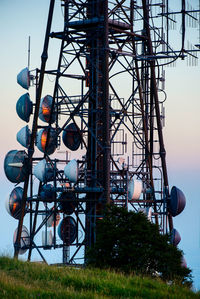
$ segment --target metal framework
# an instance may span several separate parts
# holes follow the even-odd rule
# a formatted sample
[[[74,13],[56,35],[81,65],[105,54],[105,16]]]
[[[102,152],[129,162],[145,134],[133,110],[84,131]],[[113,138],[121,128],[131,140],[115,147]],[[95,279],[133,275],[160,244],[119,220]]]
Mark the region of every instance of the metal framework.
[[[21,213],[15,245],[15,257],[19,254],[21,234],[24,216],[30,217],[30,239],[28,259],[31,260],[32,250],[36,249],[45,262],[44,252],[40,249],[63,248],[63,264],[73,264],[85,257],[85,249],[95,243],[95,228],[96,220],[102,217],[105,204],[114,204],[138,211],[142,209],[146,211],[151,210],[151,221],[159,225],[161,233],[167,233],[173,229],[173,220],[168,205],[170,198],[166,161],[166,155],[162,131],[165,117],[164,106],[166,95],[164,90],[165,74],[164,67],[184,58],[196,59],[199,44],[194,48],[186,49],[185,43],[187,18],[194,27],[199,21],[199,8],[189,6],[182,0],[172,12],[169,0],[152,1],[148,0],[65,0],[60,2],[63,10],[64,28],[59,32],[51,32],[51,26],[55,1],[51,0],[41,65],[31,77],[36,87],[36,99],[34,109],[31,140],[26,161],[29,173],[24,183]],[[66,158],[60,159],[58,155],[47,155],[48,142],[51,138],[49,128],[55,128],[57,145],[63,147],[60,136],[69,123],[75,124],[77,137],[81,140],[80,149],[70,154],[76,156],[78,164],[78,180],[73,183],[64,175],[63,166],[69,162],[69,150],[66,149]],[[76,225],[76,239],[70,242],[71,226],[67,224],[69,237],[62,241],[57,238],[56,220],[59,212],[63,219],[66,215],[61,206],[61,201],[69,202],[69,193],[74,195],[73,215]],[[47,127],[39,122],[38,115],[45,75],[54,78],[53,99],[49,121]],[[36,164],[44,157],[54,171],[53,176],[48,182],[39,182],[34,178],[33,171]],[[55,69],[46,69],[49,39],[59,39],[61,43],[60,52]],[[53,214],[54,219],[52,244],[40,244],[34,240],[43,227],[47,238],[47,222]],[[44,156],[35,151],[36,135],[40,129],[46,127],[48,130]],[[179,24],[182,29],[178,51],[171,46],[170,33],[175,24]],[[133,179],[142,182],[142,191],[138,198],[130,195],[130,183]],[[51,184],[51,196],[42,197],[41,192],[47,184]],[[61,199],[63,191],[67,198]],[[29,209],[25,208],[28,201]],[[72,255],[69,251],[73,246]]]

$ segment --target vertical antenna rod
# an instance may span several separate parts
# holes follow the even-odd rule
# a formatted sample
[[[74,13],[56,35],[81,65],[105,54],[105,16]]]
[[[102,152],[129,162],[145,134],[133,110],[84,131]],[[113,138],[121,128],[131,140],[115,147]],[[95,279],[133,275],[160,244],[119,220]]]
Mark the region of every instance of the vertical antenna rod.
[[[30,67],[30,35],[28,38],[28,70]]]

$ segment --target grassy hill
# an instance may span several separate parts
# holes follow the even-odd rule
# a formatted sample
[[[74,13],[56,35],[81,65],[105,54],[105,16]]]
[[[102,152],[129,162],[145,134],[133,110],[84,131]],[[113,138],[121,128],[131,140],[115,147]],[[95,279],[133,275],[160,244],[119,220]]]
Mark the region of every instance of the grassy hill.
[[[108,271],[93,269],[77,269],[66,267],[55,267],[37,263],[22,262],[4,257],[0,257],[0,298],[18,298],[22,299],[27,298],[76,298],[74,299],[84,298],[88,299],[93,298],[168,298],[188,298],[200,298],[200,294],[195,294],[189,290],[178,286],[170,286],[156,279],[144,278],[136,276],[127,276]]]

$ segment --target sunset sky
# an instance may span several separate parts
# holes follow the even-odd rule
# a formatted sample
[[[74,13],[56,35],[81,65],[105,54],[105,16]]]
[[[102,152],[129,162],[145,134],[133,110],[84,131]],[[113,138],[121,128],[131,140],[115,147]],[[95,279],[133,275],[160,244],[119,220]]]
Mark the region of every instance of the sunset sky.
[[[183,249],[188,266],[192,269],[196,288],[200,289],[200,182],[200,65],[193,67],[187,67],[186,62],[180,60],[175,68],[170,67],[166,68],[166,85],[167,99],[165,107],[166,116],[164,132],[164,138],[167,154],[167,162],[170,187],[175,185],[183,191],[187,199],[185,211],[174,219],[174,227],[177,228],[182,238],[178,248]],[[40,58],[42,50],[49,4],[49,0],[0,0],[0,7],[1,46],[0,51],[0,87],[1,93],[0,126],[1,147],[0,154],[0,239],[0,253],[13,254],[13,233],[17,225],[16,220],[9,216],[5,209],[5,200],[13,188],[13,184],[9,182],[5,176],[3,168],[4,157],[9,150],[21,148],[16,140],[16,134],[25,124],[19,118],[16,113],[16,102],[21,95],[26,92],[16,83],[16,77],[20,70],[27,66],[27,58],[28,36],[31,36],[31,63],[30,70],[40,66]],[[55,18],[53,25],[54,30],[62,28],[62,12],[60,6],[60,1],[56,1]],[[51,59],[57,50],[50,47],[50,51]],[[198,34],[197,29],[194,29],[192,34]],[[34,90],[30,90],[30,94],[34,95]]]

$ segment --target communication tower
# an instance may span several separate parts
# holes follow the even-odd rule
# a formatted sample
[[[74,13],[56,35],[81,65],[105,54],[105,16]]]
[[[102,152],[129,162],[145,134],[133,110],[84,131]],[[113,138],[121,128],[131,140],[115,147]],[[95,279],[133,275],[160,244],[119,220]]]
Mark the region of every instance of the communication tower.
[[[15,257],[28,250],[28,260],[31,260],[32,250],[36,250],[45,262],[45,250],[62,248],[64,264],[74,264],[84,262],[86,247],[90,247],[96,242],[95,227],[97,219],[101,218],[106,204],[113,204],[145,213],[150,221],[158,224],[162,234],[171,232],[173,245],[177,245],[180,240],[180,236],[173,226],[173,218],[182,212],[185,206],[185,195],[176,187],[169,188],[163,132],[165,121],[164,103],[167,97],[164,90],[165,76],[165,67],[173,64],[179,59],[189,59],[189,64],[196,64],[200,43],[197,39],[192,46],[186,47],[187,25],[193,27],[197,32],[199,24],[199,7],[191,6],[187,1],[151,0],[66,0],[60,1],[63,12],[63,27],[56,33],[51,28],[55,0],[50,0],[49,12],[40,68],[30,72],[28,68],[23,69],[17,76],[18,83],[25,89],[35,88],[35,100],[31,101],[29,93],[23,94],[17,101],[16,109],[19,117],[28,124],[32,117],[32,129],[27,125],[17,133],[17,141],[28,150],[12,150],[6,155],[4,165],[6,176],[12,182],[17,184],[6,203],[8,212],[19,221],[14,236]],[[46,65],[49,45],[55,39],[61,42],[60,50],[54,69],[48,69]],[[52,94],[43,95],[46,76],[54,79]],[[24,217],[29,218],[29,228],[24,227]],[[179,25],[182,31],[172,31]],[[43,232],[39,242],[36,237]]]

